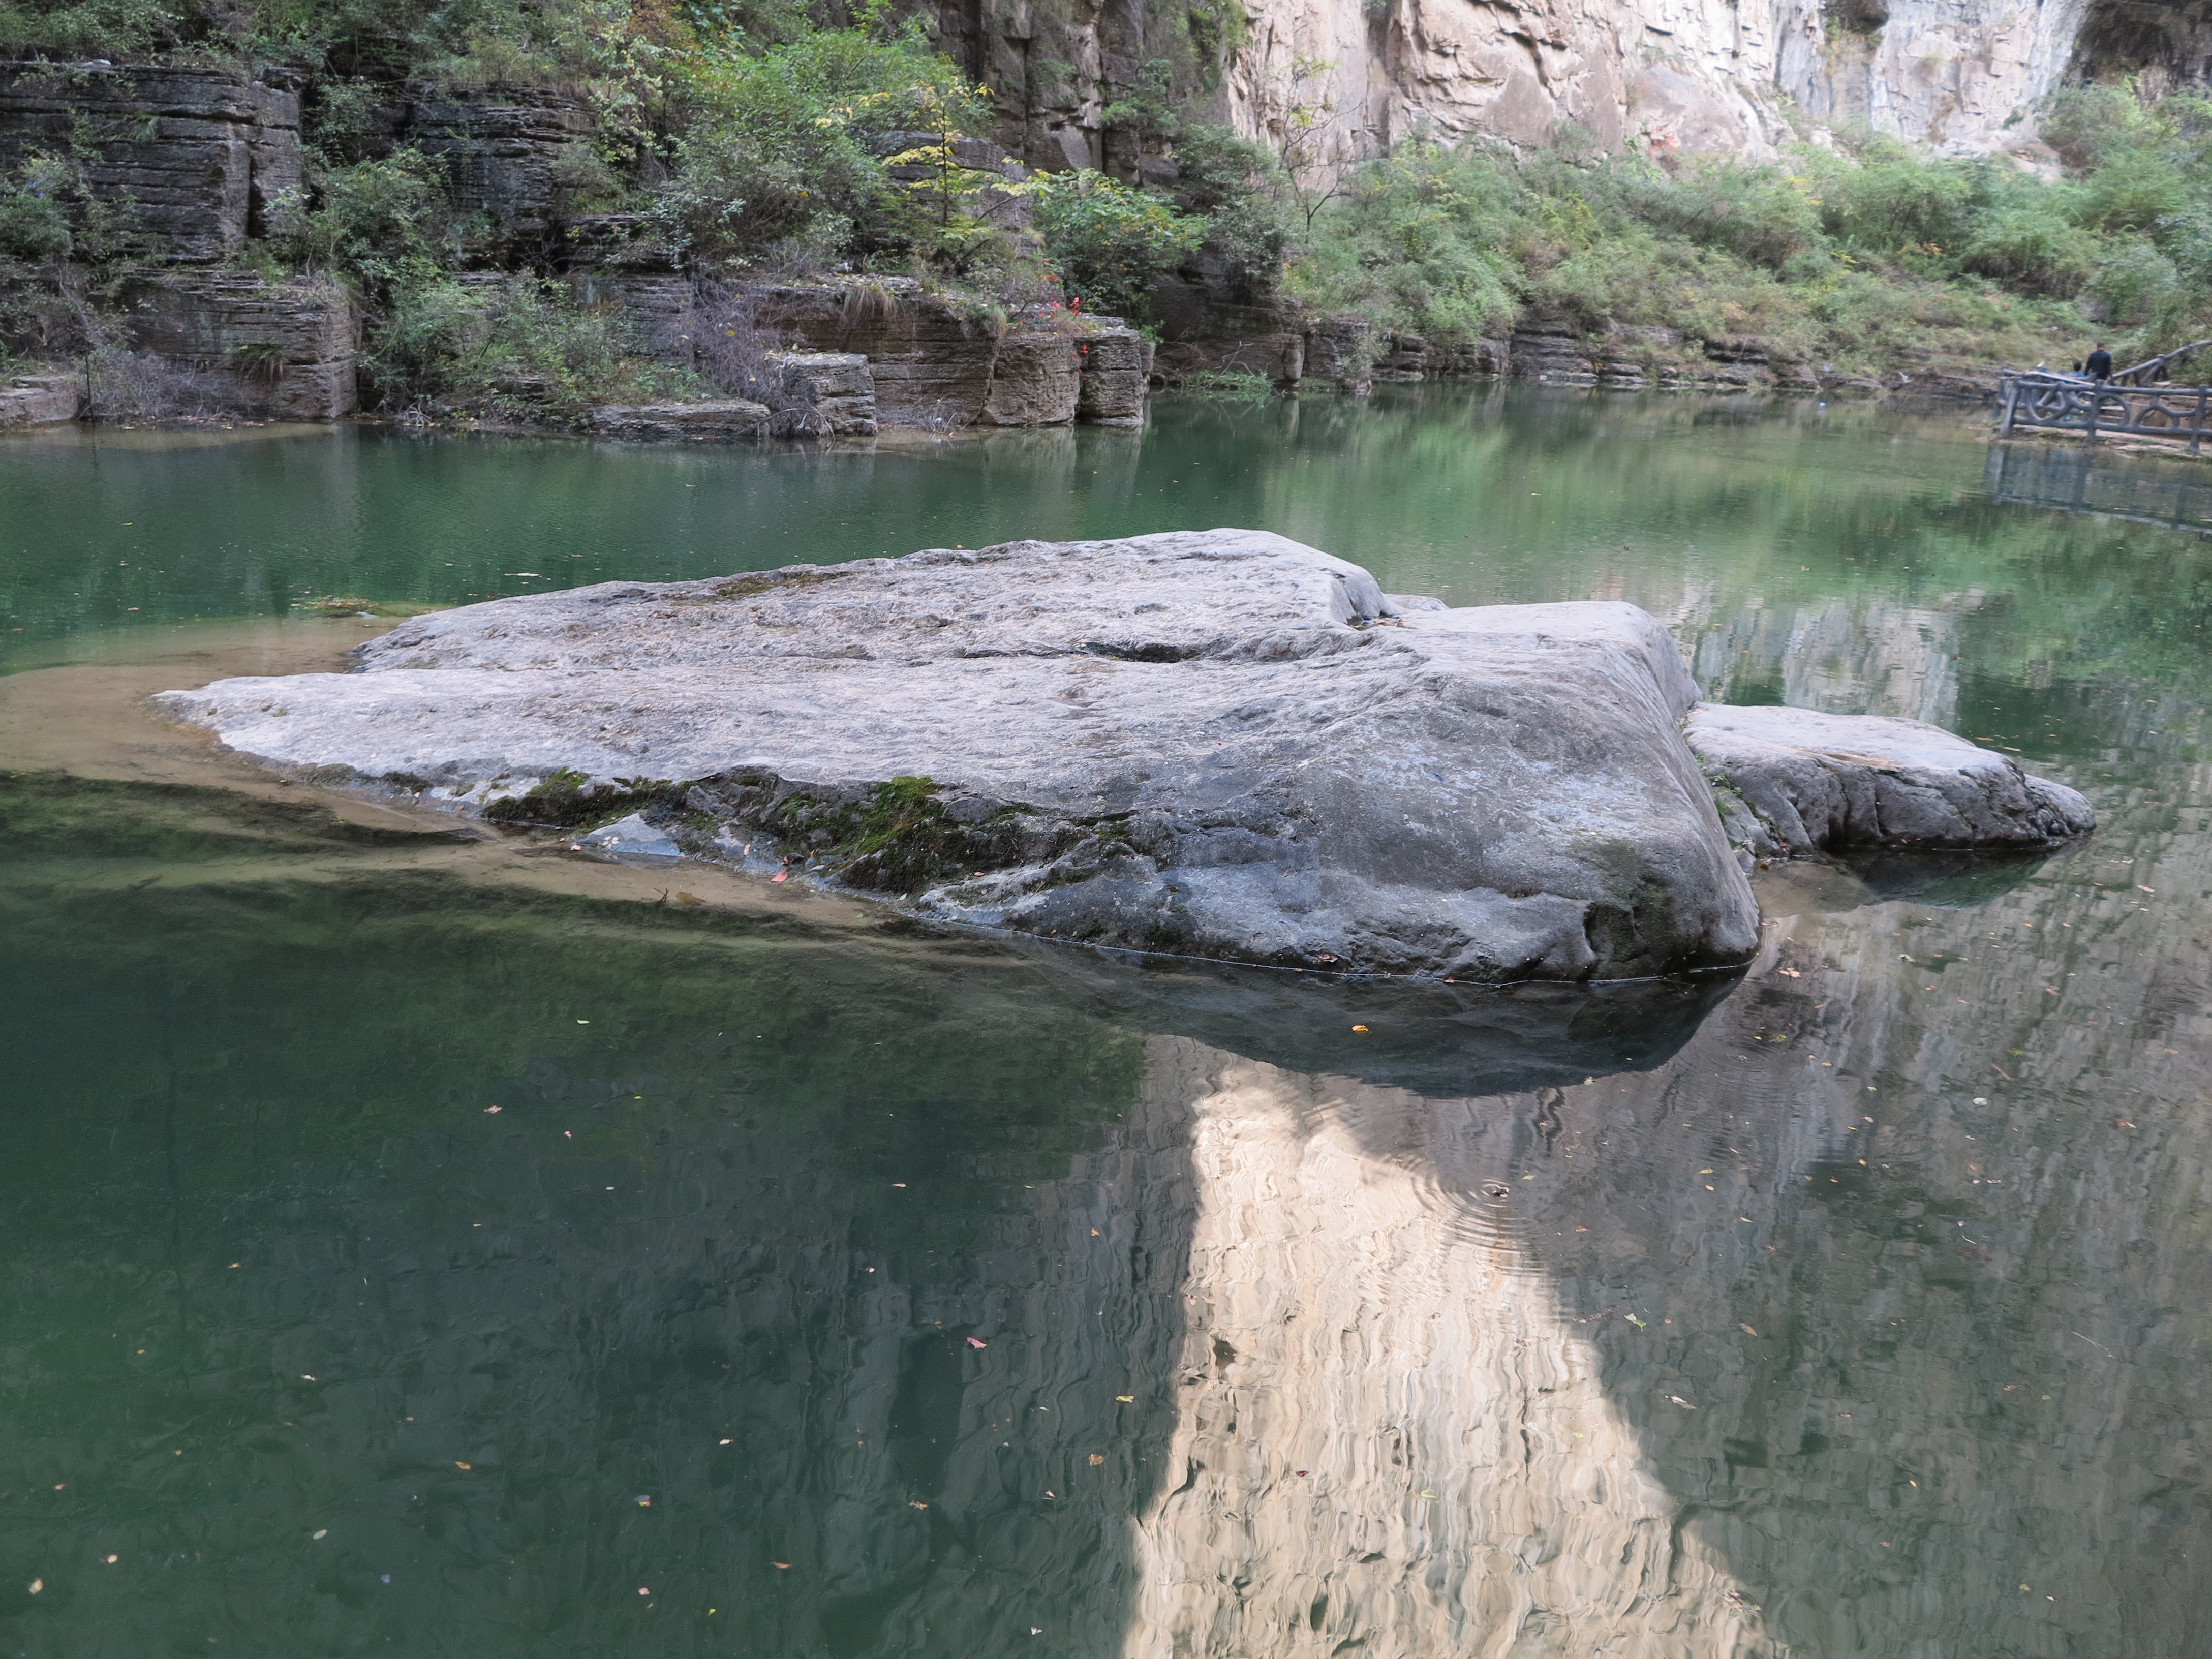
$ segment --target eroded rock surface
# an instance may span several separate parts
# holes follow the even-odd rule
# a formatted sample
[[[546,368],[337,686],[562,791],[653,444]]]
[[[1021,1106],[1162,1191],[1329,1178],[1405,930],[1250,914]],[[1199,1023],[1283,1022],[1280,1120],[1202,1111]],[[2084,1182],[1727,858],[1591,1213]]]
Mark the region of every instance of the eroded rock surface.
[[[2031,775],[2008,757],[1921,720],[1836,714],[1796,708],[1698,705],[1686,724],[1689,743],[1713,776],[1730,840],[1755,856],[1880,848],[2024,850],[2051,847],[2094,828],[2095,814],[2087,799],[2069,787]]]
[[[622,583],[489,603],[416,619],[362,649],[357,673],[228,681],[161,701],[271,765],[416,789],[495,818],[585,825],[636,811],[689,850],[900,898],[924,915],[1106,945],[1281,965],[1492,980],[1614,978],[1743,961],[1755,946],[1756,908],[1679,724],[1696,695],[1671,638],[1643,611],[1614,602],[1451,610],[1433,600],[1390,600],[1359,567],[1264,532],[1224,530],[1085,543],[1022,543],[670,585]]]

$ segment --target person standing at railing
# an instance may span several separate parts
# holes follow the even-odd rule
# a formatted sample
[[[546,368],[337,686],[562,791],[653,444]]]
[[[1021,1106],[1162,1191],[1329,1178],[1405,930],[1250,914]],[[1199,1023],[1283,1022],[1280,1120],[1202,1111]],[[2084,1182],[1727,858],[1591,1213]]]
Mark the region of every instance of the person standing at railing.
[[[2100,341],[2087,357],[2084,365],[2084,370],[2091,380],[2100,383],[2109,380],[2112,373],[2112,359],[2105,342]]]

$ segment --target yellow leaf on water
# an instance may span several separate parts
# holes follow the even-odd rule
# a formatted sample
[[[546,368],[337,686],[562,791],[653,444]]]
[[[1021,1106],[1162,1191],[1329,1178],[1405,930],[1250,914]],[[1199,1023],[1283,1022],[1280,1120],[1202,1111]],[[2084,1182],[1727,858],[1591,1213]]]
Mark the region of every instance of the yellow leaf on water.
[[[455,1468],[465,1471],[471,1470],[473,1467],[468,1462],[456,1460]]]
[[[1088,1455],[1088,1464],[1092,1467],[1097,1467],[1103,1465],[1106,1460],[1103,1454],[1092,1453]]]

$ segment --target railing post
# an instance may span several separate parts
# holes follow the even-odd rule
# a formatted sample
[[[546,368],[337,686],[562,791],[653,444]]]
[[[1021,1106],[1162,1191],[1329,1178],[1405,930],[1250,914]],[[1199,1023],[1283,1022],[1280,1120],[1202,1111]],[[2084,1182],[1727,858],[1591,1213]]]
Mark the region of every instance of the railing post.
[[[2092,381],[2087,398],[2085,442],[2093,444],[2096,433],[2100,383]]]
[[[2208,391],[2205,386],[2200,385],[2197,392],[2197,405],[2193,415],[2190,453],[2192,456],[2199,454]]]
[[[2000,426],[2001,435],[2008,435],[2013,428],[2019,388],[2017,377],[2008,375],[2003,379],[2004,398]]]

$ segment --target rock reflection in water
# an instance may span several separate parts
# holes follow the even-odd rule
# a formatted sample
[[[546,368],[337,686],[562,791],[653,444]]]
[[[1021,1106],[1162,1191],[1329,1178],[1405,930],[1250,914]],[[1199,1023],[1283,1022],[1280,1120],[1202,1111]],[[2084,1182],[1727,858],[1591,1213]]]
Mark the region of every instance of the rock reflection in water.
[[[2076,859],[2002,877],[1978,908],[1881,899],[1842,872],[1790,872],[1769,908],[1793,908],[1792,891],[1874,902],[1784,918],[1751,979],[1658,1070],[1478,1100],[1435,1099],[1155,1042],[1147,1088],[1192,1101],[1194,1223],[1170,1490],[1138,1527],[1144,1589],[1129,1655],[1714,1653],[2185,1656],[2208,1603],[2191,1558],[2203,1548],[2205,1163],[2201,1127],[2185,1127],[2179,1050],[2204,1058],[2191,935],[2170,933],[2123,963],[2096,938],[2095,910],[2121,908]]]
[[[1676,1528],[1676,1504],[1648,1468],[1634,1427],[1607,1394],[1603,1352],[1571,1315],[1522,1235],[1516,1169],[1561,1132],[1551,1091],[1533,1118],[1516,1099],[1437,1101],[1344,1079],[1298,1075],[1175,1039],[1152,1044],[1147,1092],[1191,1105],[1193,1229],[1169,1492],[1138,1524],[1141,1595],[1127,1651],[1132,1659],[1186,1655],[1706,1655],[1759,1650],[1755,1620],[1722,1562]]]
[[[2155,805],[2121,797],[2098,842],[2045,863],[1767,872],[1765,948],[1745,980],[1599,995],[1442,998],[874,934],[802,907],[684,908],[653,888],[532,887],[554,865],[318,818],[309,808],[178,788],[14,779],[0,790],[0,1014],[11,1060],[0,1240],[10,1260],[0,1621],[33,1659],[158,1651],[527,1653],[1126,1659],[1895,1654],[1921,1659],[2188,1659],[2203,1620],[2206,1068],[2197,775],[2176,771]]]

